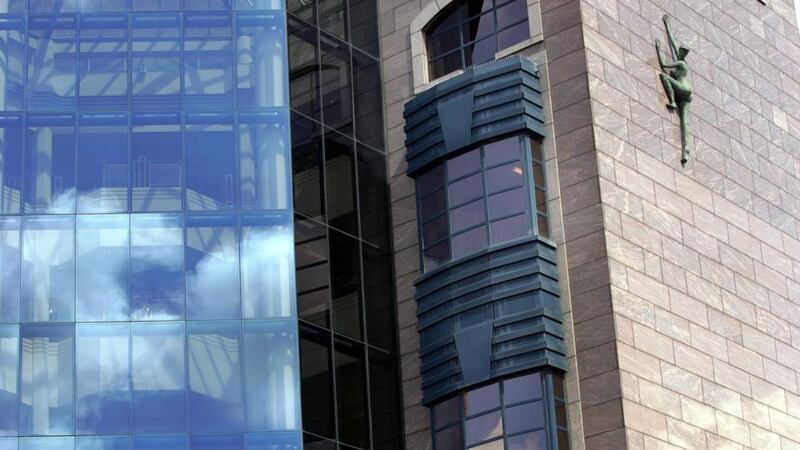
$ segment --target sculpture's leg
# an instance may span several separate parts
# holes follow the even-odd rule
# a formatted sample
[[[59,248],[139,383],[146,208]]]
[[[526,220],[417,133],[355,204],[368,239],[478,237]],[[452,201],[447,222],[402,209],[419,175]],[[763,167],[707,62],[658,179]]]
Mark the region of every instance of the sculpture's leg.
[[[680,122],[681,142],[681,164],[685,165],[688,160],[689,152],[689,136],[690,132],[689,125],[689,102],[681,102],[678,106],[678,113]]]
[[[668,75],[664,73],[660,73],[659,76],[666,93],[669,103],[666,105],[668,109],[672,110],[677,108],[675,101],[675,95],[674,90],[672,84],[674,80]]]

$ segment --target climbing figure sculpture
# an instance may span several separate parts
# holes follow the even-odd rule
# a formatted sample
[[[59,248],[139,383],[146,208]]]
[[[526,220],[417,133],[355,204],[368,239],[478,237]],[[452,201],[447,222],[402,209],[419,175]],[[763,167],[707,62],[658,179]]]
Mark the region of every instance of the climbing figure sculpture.
[[[673,61],[668,63],[664,61],[661,50],[661,41],[656,39],[655,43],[661,72],[659,76],[664,88],[669,102],[666,106],[670,110],[676,110],[680,120],[681,142],[682,151],[681,156],[681,164],[685,165],[688,160],[689,150],[688,146],[689,132],[689,108],[692,98],[693,89],[687,78],[688,74],[688,65],[685,59],[690,50],[682,44],[678,44],[672,32],[668,16],[664,14],[663,19],[666,29],[670,51]]]

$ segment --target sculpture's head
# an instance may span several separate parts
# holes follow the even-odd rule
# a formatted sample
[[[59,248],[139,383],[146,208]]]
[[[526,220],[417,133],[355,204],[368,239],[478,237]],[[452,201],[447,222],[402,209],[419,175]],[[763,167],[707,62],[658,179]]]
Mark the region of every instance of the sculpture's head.
[[[678,49],[678,59],[681,60],[685,60],[686,57],[690,51],[686,46],[682,45],[680,45]]]

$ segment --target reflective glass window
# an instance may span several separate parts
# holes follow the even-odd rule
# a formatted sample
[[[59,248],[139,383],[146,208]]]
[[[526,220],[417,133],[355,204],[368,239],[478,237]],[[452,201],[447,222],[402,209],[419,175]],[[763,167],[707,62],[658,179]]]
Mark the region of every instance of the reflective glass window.
[[[132,105],[134,109],[145,110],[179,109],[181,105],[180,93],[181,89],[181,40],[179,16],[175,14],[136,14],[132,16],[131,46],[132,50],[131,63],[131,83]],[[146,10],[145,6],[150,6],[156,9],[160,6],[166,7],[178,0],[133,0],[134,9]]]
[[[465,421],[466,439],[468,445],[475,444],[496,437],[501,436],[503,432],[502,414],[498,411],[471,419]]]
[[[504,403],[507,404],[538,399],[542,398],[542,382],[540,372],[509,379],[504,381]]]
[[[129,450],[130,446],[130,438],[127,436],[80,436],[76,438],[76,445],[75,450]]]
[[[302,412],[303,430],[320,436],[335,438],[335,424],[332,358],[332,336],[330,332],[301,322],[299,326],[300,336],[300,357]]]
[[[243,313],[245,318],[261,318],[290,317],[296,314],[295,301],[294,252],[291,215],[287,213],[253,213],[241,216],[242,226],[241,251],[242,295]]]
[[[74,450],[75,441],[74,437],[27,437],[19,439],[19,450]]]
[[[18,450],[18,439],[16,438],[0,438],[0,450]]]
[[[323,187],[323,146],[321,134],[321,127],[315,122],[306,118],[299,114],[293,112],[292,119],[292,157],[294,210],[312,218],[323,220],[325,213],[325,193]]]
[[[366,317],[367,339],[370,345],[378,347],[384,350],[391,351],[395,348],[396,332],[394,324],[395,306],[393,297],[394,287],[394,279],[392,271],[392,258],[391,253],[378,249],[366,244],[362,244],[364,303]]]
[[[290,205],[290,158],[289,154],[290,148],[288,117],[285,111],[275,110],[266,112],[240,113],[238,141],[239,145],[240,171],[241,205],[242,209],[288,209]]]
[[[81,434],[113,434],[130,432],[131,426],[130,333],[130,325],[126,323],[92,324],[77,324],[76,333],[76,370],[77,374],[76,393],[76,433]]]
[[[183,4],[185,10],[231,10],[233,1],[231,0],[184,0]]]
[[[133,10],[146,11],[177,11],[180,7],[180,0],[131,0]]]
[[[356,175],[354,141],[336,132],[327,130],[325,134],[325,175],[328,223],[332,226],[353,235],[358,235],[358,225]]]
[[[245,371],[246,411],[246,426],[248,431],[297,430],[300,426],[300,411],[298,356],[297,322],[293,320],[281,320],[259,321],[250,320],[243,322],[244,330]],[[248,449],[257,447],[251,447],[248,439]]]
[[[190,446],[191,450],[243,450],[244,448],[245,438],[243,434],[211,434],[207,435],[197,434],[192,434],[190,437]]]
[[[283,10],[283,3],[279,0],[235,0],[235,6],[237,10]]]
[[[75,137],[74,116],[69,113],[59,115],[28,115],[27,123],[24,168],[24,183],[25,213],[67,214],[75,212]]]
[[[84,215],[77,218],[76,244],[77,248],[76,289],[76,316],[78,321],[110,321],[127,320],[129,316],[129,306],[128,297],[130,284],[129,279],[130,262],[129,253],[129,218],[125,215]]]
[[[159,436],[135,435],[133,436],[131,450],[187,450],[187,440],[185,435],[169,435]]]
[[[337,381],[336,388],[337,412],[339,439],[343,443],[361,448],[369,447],[368,412],[368,408],[366,395],[367,382],[365,362],[365,350],[363,345],[346,339],[337,337],[334,344],[335,356],[335,372]]]
[[[290,82],[291,104],[293,109],[320,122],[320,95],[319,90],[320,78],[318,31],[302,21],[289,16],[288,21],[289,78]],[[298,1],[296,5],[313,5],[313,2],[306,2]]]
[[[378,61],[372,57],[355,49],[352,53],[353,57],[353,83],[355,126],[355,135],[356,139],[378,149],[383,149],[384,144],[383,135],[384,130],[383,121],[382,83],[380,65]]]
[[[28,24],[27,80],[27,106],[29,110],[38,110],[57,111],[74,109],[76,96],[77,36],[76,32],[77,24],[76,17],[69,15],[49,16],[37,15],[29,17]],[[32,0],[31,9],[36,11],[35,5],[41,5],[40,12],[60,12],[58,11],[46,11],[45,3],[54,8],[71,2],[55,2],[47,0]]]
[[[21,239],[21,221],[19,217],[0,217],[0,265],[3,269],[0,273],[0,323],[4,322],[13,323],[19,321],[19,315],[21,263],[21,253],[20,249]]]
[[[3,58],[4,63],[0,70],[0,76],[3,80],[0,84],[0,93],[2,93],[2,101],[0,101],[0,110],[7,111],[21,110],[23,106],[25,55],[25,23],[22,17],[5,17],[0,19],[0,54]],[[5,8],[0,4],[0,12],[18,12],[24,8],[24,0],[5,2]]]
[[[107,114],[82,114],[79,118],[79,127],[77,157],[77,207],[79,213],[93,213],[124,212],[128,211],[129,183],[128,154],[128,118],[126,114],[117,113]]]
[[[18,425],[17,405],[18,399],[18,361],[19,327],[15,325],[0,325],[0,411],[4,411],[0,418],[0,436],[16,436]]]
[[[183,18],[183,54],[185,101],[186,108],[197,109],[217,109],[231,107],[233,100],[233,77],[232,17],[228,14],[186,14]]]
[[[247,436],[247,450],[299,450],[302,448],[300,432],[272,432],[270,433],[249,433]]]
[[[287,105],[287,94],[288,88],[285,78],[286,64],[286,38],[282,12],[266,12],[247,14],[241,13],[237,15],[236,56],[237,76],[237,97],[239,108],[249,108],[282,107]]]
[[[124,15],[105,15],[101,16],[80,16],[80,42],[78,68],[79,78],[79,108],[86,110],[126,110],[128,105],[128,18]]]
[[[295,224],[295,259],[297,294],[298,316],[302,319],[330,329],[330,271],[328,253],[328,241],[327,228],[321,224],[298,215]]]
[[[132,210],[149,212],[162,211],[173,211],[181,209],[182,163],[182,144],[180,115],[176,113],[135,113],[132,118],[131,141],[131,158]]]
[[[514,436],[507,438],[506,447],[509,450],[545,450],[549,448],[547,445],[547,437],[545,431],[535,431]]]
[[[500,391],[498,382],[467,392],[465,399],[465,411],[467,415],[472,415],[498,408],[500,405]]]
[[[377,2],[366,0],[349,0],[350,16],[350,39],[352,44],[374,56],[379,56],[378,41],[380,34],[378,29],[377,10]]]
[[[362,308],[361,275],[359,241],[345,234],[331,229],[329,235],[329,244],[331,259],[331,284],[333,315],[333,330],[360,339],[362,335]]]
[[[229,210],[235,208],[237,192],[236,179],[236,154],[232,115],[224,113],[191,113],[186,116],[185,138],[186,144],[186,207],[190,210],[210,211],[215,210]]]
[[[75,218],[66,216],[28,216],[23,221],[22,287],[21,292],[20,317],[23,322],[65,321],[74,321],[75,267]]]
[[[127,0],[80,0],[80,12],[123,12],[127,10]]]
[[[173,320],[182,318],[184,312],[183,225],[182,216],[166,214],[131,215],[131,288],[130,292],[131,306],[131,317],[135,320]]]
[[[373,448],[395,448],[401,439],[402,430],[396,425],[401,422],[402,409],[400,395],[400,388],[401,384],[398,375],[397,359],[395,354],[369,347],[368,351],[370,395]]]
[[[321,64],[320,68],[321,78],[323,117],[323,123],[330,127],[348,135],[352,133],[353,109],[352,100],[351,70],[349,48],[345,43],[321,33],[320,43],[321,55]]]
[[[186,235],[187,315],[189,319],[228,318],[237,318],[241,316],[239,288],[239,247],[235,215],[192,214],[187,216]]]
[[[132,348],[131,352],[133,397],[133,418],[134,432],[141,433],[183,432],[186,428],[186,379],[184,343],[184,324],[180,322],[150,323],[132,323]],[[139,436],[134,438],[134,448],[148,448],[165,450],[165,447],[136,445],[136,440],[143,437]]]
[[[74,324],[33,324],[20,326],[20,361],[19,434],[24,435],[68,435],[74,433]],[[53,450],[60,448],[62,444],[52,441],[48,441],[53,445],[25,447],[30,449]]]
[[[240,431],[244,429],[244,416],[242,390],[241,325],[239,321],[188,322],[189,400],[190,430],[200,432]]]
[[[23,138],[22,117],[21,113],[11,115],[0,115],[0,214],[17,214],[21,212],[23,167]]]
[[[541,428],[545,427],[544,408],[542,401],[535,402],[506,408],[504,413],[505,421],[505,427],[506,433],[516,433],[537,428]]]
[[[30,12],[43,13],[58,13],[75,12],[76,10],[78,0],[30,0],[29,8]]]
[[[357,147],[359,199],[361,229],[361,235],[364,240],[385,249],[389,249],[389,219],[390,215],[388,201],[389,196],[387,178],[386,159],[384,155],[358,143]]]
[[[347,0],[320,0],[317,2],[319,11],[319,28],[343,40],[348,40],[348,27],[347,23],[348,21]]]

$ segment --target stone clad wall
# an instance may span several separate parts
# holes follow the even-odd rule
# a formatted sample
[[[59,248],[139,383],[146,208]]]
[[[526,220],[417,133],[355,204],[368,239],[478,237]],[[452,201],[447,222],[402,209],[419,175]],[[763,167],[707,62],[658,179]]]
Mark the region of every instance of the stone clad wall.
[[[616,404],[620,395],[627,448],[636,449],[800,449],[800,158],[800,39],[791,0],[770,0],[766,5],[756,0],[580,0],[580,6],[596,157],[596,166],[605,232],[605,252],[598,252],[598,261],[607,257],[615,336],[605,336],[616,350],[621,392],[608,391],[604,400]],[[680,167],[678,119],[665,109],[653,39],[665,39],[661,16],[669,13],[675,33],[692,51],[688,56],[695,93],[693,104],[694,149],[687,167]],[[620,427],[618,421],[608,421],[607,430]]]

